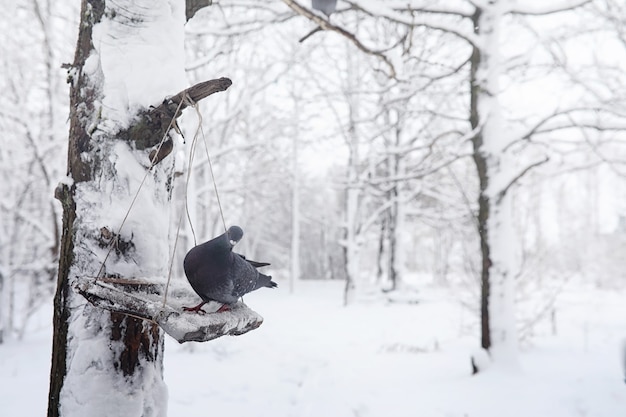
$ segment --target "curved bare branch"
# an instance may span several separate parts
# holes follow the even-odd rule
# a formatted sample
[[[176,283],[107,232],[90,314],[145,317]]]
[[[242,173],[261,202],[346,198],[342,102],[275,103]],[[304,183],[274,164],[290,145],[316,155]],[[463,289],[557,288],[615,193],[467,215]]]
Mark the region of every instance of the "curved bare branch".
[[[315,23],[324,30],[328,30],[336,32],[348,39],[361,51],[369,55],[375,56],[383,61],[389,69],[389,76],[392,78],[396,78],[396,70],[391,62],[382,52],[374,50],[366,46],[353,34],[321,17],[293,0],[282,0],[285,4],[297,13],[307,18]]]

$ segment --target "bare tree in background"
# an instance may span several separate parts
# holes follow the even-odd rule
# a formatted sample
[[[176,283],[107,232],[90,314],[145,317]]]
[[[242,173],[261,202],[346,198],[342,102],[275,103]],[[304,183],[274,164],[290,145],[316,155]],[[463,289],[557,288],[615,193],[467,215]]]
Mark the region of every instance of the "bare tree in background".
[[[54,182],[62,175],[60,168],[66,151],[66,132],[62,122],[67,118],[67,103],[60,57],[75,35],[55,28],[67,26],[67,20],[71,18],[74,6],[54,3],[46,0],[25,0],[11,3],[0,21],[1,44],[0,63],[3,69],[0,83],[5,99],[0,105],[0,126],[4,132],[3,139],[8,144],[0,149],[0,188],[4,197],[0,203],[0,269],[2,273],[0,280],[0,339],[14,337],[21,338],[31,316],[53,292],[53,283],[57,268],[60,233],[60,209],[53,197]],[[12,30],[17,26],[21,27],[19,31]]]
[[[514,280],[519,268],[515,244],[517,240],[512,225],[512,189],[529,171],[547,161],[546,157],[539,152],[529,158],[520,158],[519,153],[529,142],[529,138],[569,128],[586,126],[577,120],[563,121],[563,115],[584,119],[583,113],[593,111],[590,106],[580,109],[569,109],[549,114],[536,125],[528,124],[526,132],[521,134],[511,130],[504,115],[500,97],[503,89],[501,82],[512,66],[517,66],[527,58],[517,57],[516,65],[504,61],[501,50],[503,25],[515,19],[531,19],[535,16],[570,12],[590,2],[573,0],[546,6],[528,7],[508,0],[498,0],[480,4],[464,1],[441,5],[380,6],[370,9],[367,2],[349,1],[351,8],[373,18],[386,20],[411,30],[411,34],[400,39],[400,45],[410,53],[411,42],[424,40],[413,37],[414,33],[446,33],[454,38],[454,45],[458,45],[458,63],[449,74],[462,70],[466,77],[469,100],[466,113],[473,150],[472,155],[479,181],[477,228],[480,238],[481,264],[481,346],[489,351],[496,363],[515,363],[517,339],[514,306]],[[317,23],[325,30],[337,32],[350,40],[358,49],[381,60],[380,69],[401,80],[410,74],[403,73],[397,65],[378,53],[335,21],[328,22],[318,16],[312,16],[310,11],[296,2],[284,0],[289,7]]]

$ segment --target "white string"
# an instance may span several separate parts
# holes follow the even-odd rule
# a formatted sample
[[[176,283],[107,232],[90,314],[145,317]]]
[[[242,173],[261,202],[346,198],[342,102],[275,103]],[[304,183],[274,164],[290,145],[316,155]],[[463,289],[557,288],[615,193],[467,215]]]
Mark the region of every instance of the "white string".
[[[190,182],[191,175],[193,167],[193,161],[195,157],[195,153],[197,148],[197,141],[198,135],[202,121],[200,116],[198,123],[198,127],[194,135],[191,146],[187,171],[187,176],[185,184],[184,195],[185,206],[185,211],[192,234],[194,242],[194,246],[198,245],[197,244],[197,240],[191,217],[189,210],[188,193],[188,189]],[[195,103],[193,106],[197,109]]]
[[[194,239],[194,246],[197,245],[196,237],[188,207],[188,191],[193,165],[199,132],[201,132],[205,146],[206,153],[216,197],[225,233],[227,232],[225,220],[217,186],[206,139],[202,126],[202,117],[198,105],[187,98],[190,104],[196,111],[198,118],[198,127],[194,135],[191,146],[184,193],[185,205],[185,211]],[[169,289],[178,239],[182,223],[183,213],[181,213],[179,220],[170,263],[168,275],[163,298],[162,307],[164,309],[166,305]]]
[[[194,241],[194,246],[197,245],[196,237],[188,207],[188,189],[190,181],[197,142],[202,121],[202,119],[195,103],[189,103],[197,110],[199,117],[199,123],[191,143],[190,152],[184,191],[185,210],[181,212],[178,224],[170,261],[168,275],[163,297],[162,308],[165,308],[167,300],[175,256],[179,237],[182,224],[183,216],[186,213]]]
[[[200,126],[200,130],[202,134],[204,144],[207,158],[211,175],[215,193],[222,222],[225,233],[227,233],[227,228],[223,211],[216,182],[212,163],[205,135],[202,126]]]
[[[167,280],[164,292],[162,305],[162,309],[164,309],[166,305],[169,288],[173,267],[179,235],[181,227],[183,215],[182,211],[181,213],[178,224],[174,243],[171,257],[170,258],[170,262]]]

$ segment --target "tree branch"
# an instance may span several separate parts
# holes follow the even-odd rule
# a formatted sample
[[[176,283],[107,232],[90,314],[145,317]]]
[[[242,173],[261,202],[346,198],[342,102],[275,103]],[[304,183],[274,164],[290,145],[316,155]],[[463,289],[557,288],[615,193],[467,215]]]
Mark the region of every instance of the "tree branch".
[[[519,180],[531,170],[536,167],[548,162],[550,158],[546,156],[544,159],[535,162],[531,164],[525,168],[512,179],[506,186],[506,187],[497,194],[497,201],[499,202],[506,194],[511,187]]]
[[[155,110],[163,109],[167,106],[169,101],[177,105],[183,102],[179,110],[183,110],[190,105],[192,105],[201,100],[215,93],[227,90],[232,85],[232,81],[228,78],[222,77],[222,78],[205,81],[197,84],[184,90],[172,97],[165,100],[163,104]]]
[[[385,1],[385,7],[386,7],[395,11],[408,12],[414,12],[427,13],[441,15],[450,15],[459,17],[470,18],[472,15],[473,11],[466,8],[465,10],[460,9],[453,6],[437,7],[430,5],[423,4],[424,2],[419,6],[415,6],[409,2],[405,1],[396,1],[398,2]],[[355,1],[345,1],[353,7],[361,8]]]
[[[571,114],[578,113],[587,113],[596,115],[602,113],[621,118],[625,117],[620,113],[611,109],[607,109],[600,107],[575,107],[562,110],[557,110],[539,120],[523,134],[509,143],[504,149],[504,152],[521,141],[528,140],[535,134],[543,134],[571,128],[590,129],[601,131],[621,131],[626,130],[626,124],[622,123],[617,124],[580,122],[573,119]],[[559,117],[565,117],[568,122],[556,123],[549,123]]]
[[[322,29],[336,32],[348,39],[361,51],[369,55],[375,56],[382,60],[387,66],[389,69],[389,77],[396,78],[396,72],[394,67],[390,60],[381,52],[372,50],[364,45],[357,39],[355,35],[340,27],[331,23],[293,0],[282,0],[285,4],[297,13],[307,18],[317,24]]]
[[[405,16],[401,13],[396,12],[388,8],[382,8],[374,10],[368,9],[362,5],[355,2],[349,2],[355,9],[375,18],[383,18],[396,23],[411,27],[423,27],[434,30],[445,32],[455,36],[467,42],[475,48],[480,48],[480,42],[473,32],[459,30],[458,25],[450,25],[440,21],[436,23],[429,19],[417,19],[414,15]],[[421,9],[410,10],[412,11],[426,13],[435,15],[439,13],[435,10]],[[455,15],[465,18],[464,15],[455,13]],[[452,14],[450,13],[442,13],[445,14]]]
[[[141,150],[150,148],[159,145],[172,126],[176,126],[175,120],[182,115],[182,110],[215,93],[224,91],[232,85],[232,81],[226,77],[202,82],[186,89],[171,97],[165,99],[158,107],[154,107],[140,113],[131,127],[124,131],[119,132],[118,136],[122,139],[132,142],[137,150]],[[163,152],[161,147],[154,153],[153,157],[158,154],[154,163],[160,162],[173,148],[173,144],[164,143],[165,149],[169,148],[169,152]]]
[[[510,12],[512,14],[524,15],[541,16],[553,14],[578,8],[592,2],[592,0],[585,0],[567,1],[567,0],[559,3],[551,2],[546,2],[545,6],[529,7],[520,6],[519,4],[513,6]]]

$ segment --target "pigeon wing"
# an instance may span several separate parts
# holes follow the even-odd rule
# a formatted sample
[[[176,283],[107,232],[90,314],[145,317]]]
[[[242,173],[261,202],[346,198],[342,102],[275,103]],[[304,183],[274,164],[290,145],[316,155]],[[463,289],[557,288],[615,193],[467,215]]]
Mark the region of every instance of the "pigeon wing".
[[[271,263],[260,262],[247,259],[244,255],[240,254],[236,254],[245,260],[251,265],[256,268],[258,268],[271,265],[269,264]]]
[[[239,256],[233,256],[234,259],[232,271],[233,295],[238,298],[255,289],[259,274],[256,270],[250,263]]]

